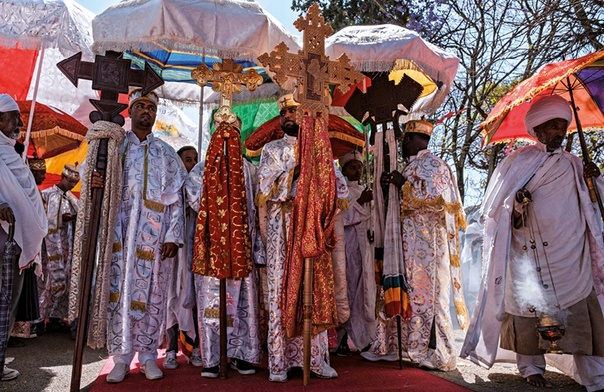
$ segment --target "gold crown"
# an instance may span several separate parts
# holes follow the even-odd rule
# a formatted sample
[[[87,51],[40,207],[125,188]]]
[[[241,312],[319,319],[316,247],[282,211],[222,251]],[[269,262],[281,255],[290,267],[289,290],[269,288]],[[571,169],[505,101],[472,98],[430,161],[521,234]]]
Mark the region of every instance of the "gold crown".
[[[77,167],[78,163],[77,161],[74,165],[68,164],[65,165],[63,171],[62,170],[62,175],[74,181],[78,181],[80,180],[80,176]]]
[[[427,121],[421,120],[411,120],[405,124],[405,133],[417,133],[424,134],[430,137],[432,132],[434,125]]]
[[[46,170],[45,159],[33,158],[28,160],[28,164],[31,170],[38,170],[43,171],[41,170]]]
[[[286,94],[279,98],[278,103],[278,105],[279,111],[284,110],[283,109],[295,106],[300,106],[300,103],[294,100],[294,98],[293,94]]]
[[[133,89],[129,94],[129,105],[131,106],[137,101],[144,99],[152,102],[157,106],[158,106],[159,100],[158,95],[154,92],[150,92],[146,95],[142,95],[142,89]]]

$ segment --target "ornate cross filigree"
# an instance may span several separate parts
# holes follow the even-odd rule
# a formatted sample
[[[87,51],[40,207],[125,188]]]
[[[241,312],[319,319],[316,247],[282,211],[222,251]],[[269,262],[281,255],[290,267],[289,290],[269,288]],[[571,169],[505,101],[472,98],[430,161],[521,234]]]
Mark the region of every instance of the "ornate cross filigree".
[[[295,100],[301,103],[301,108],[298,112],[299,123],[305,112],[315,116],[319,115],[328,118],[329,97],[327,89],[329,84],[336,84],[342,93],[346,93],[351,86],[363,80],[364,75],[353,69],[347,56],[343,54],[335,61],[330,61],[329,57],[325,55],[325,38],[332,34],[333,30],[329,23],[325,22],[318,4],[314,2],[305,17],[300,17],[294,24],[299,31],[303,31],[303,49],[297,54],[288,53],[289,48],[282,41],[271,54],[266,53],[257,58],[263,66],[268,67],[271,72],[275,73],[273,80],[281,86],[290,76],[297,79]]]
[[[263,82],[263,78],[253,68],[244,74],[243,67],[239,64],[235,64],[232,59],[225,59],[220,63],[214,63],[211,71],[205,64],[199,65],[196,69],[191,72],[192,77],[202,88],[211,82],[213,90],[221,93],[220,103],[220,107],[231,107],[232,103],[232,94],[241,92],[244,84],[249,91],[255,91]]]

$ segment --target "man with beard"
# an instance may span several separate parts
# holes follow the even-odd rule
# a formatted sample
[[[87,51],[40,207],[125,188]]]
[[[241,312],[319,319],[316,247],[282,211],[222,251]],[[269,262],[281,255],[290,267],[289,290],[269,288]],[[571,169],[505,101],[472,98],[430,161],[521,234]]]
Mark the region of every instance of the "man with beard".
[[[32,174],[20,155],[15,150],[16,139],[21,135],[19,130],[22,125],[18,104],[8,94],[0,94],[0,245],[2,266],[1,270],[0,301],[0,368],[2,372],[1,381],[11,380],[19,376],[19,372],[5,366],[5,352],[10,330],[9,325],[12,297],[19,298],[23,284],[23,276],[19,270],[29,266],[40,251],[43,239],[47,232],[47,226],[46,217],[39,192]],[[13,226],[14,232],[14,239],[17,245],[12,260],[7,257],[7,250],[8,235],[10,231],[9,226]]]
[[[604,386],[604,320],[601,307],[604,302],[604,250],[601,221],[591,200],[584,178],[597,177],[601,174],[593,162],[583,166],[580,159],[560,147],[573,117],[568,102],[560,96],[549,96],[533,102],[525,118],[527,132],[538,139],[539,143],[516,150],[500,163],[494,173],[485,194],[482,209],[485,220],[483,267],[484,276],[473,318],[460,355],[489,368],[495,362],[498,346],[515,352],[519,373],[529,384],[542,387],[552,387],[544,377],[545,363],[544,353],[551,343],[537,335],[536,325],[548,319],[548,324],[565,328],[565,334],[556,344],[566,353],[573,354],[579,380],[589,391],[602,390]]]
[[[282,138],[266,144],[263,148],[258,170],[258,191],[257,202],[259,210],[261,233],[265,243],[267,259],[269,329],[268,334],[269,368],[269,380],[275,382],[287,382],[287,371],[294,367],[301,367],[303,359],[302,351],[302,336],[288,338],[282,320],[281,298],[285,273],[286,249],[292,216],[293,200],[295,196],[300,169],[298,154],[298,136],[299,126],[296,121],[299,103],[294,100],[292,94],[287,94],[278,100],[281,128],[285,134]],[[328,338],[326,330],[312,337],[311,362],[311,371],[320,378],[336,378],[338,373],[329,365]],[[345,181],[340,172],[336,170],[337,193],[339,199],[347,198],[348,194]]]
[[[154,92],[143,95],[140,89],[131,91],[129,111],[132,129],[125,134],[122,159],[123,175],[122,197],[114,233],[113,253],[111,258],[107,342],[109,354],[113,355],[114,367],[106,378],[109,383],[120,383],[129,371],[131,362],[137,351],[141,371],[148,380],[162,379],[163,375],[156,362],[160,335],[165,320],[168,291],[174,259],[180,246],[184,243],[184,226],[182,189],[187,173],[180,159],[172,147],[153,135],[152,130],[156,117],[158,98]],[[91,187],[103,187],[103,178],[95,171],[92,175]]]

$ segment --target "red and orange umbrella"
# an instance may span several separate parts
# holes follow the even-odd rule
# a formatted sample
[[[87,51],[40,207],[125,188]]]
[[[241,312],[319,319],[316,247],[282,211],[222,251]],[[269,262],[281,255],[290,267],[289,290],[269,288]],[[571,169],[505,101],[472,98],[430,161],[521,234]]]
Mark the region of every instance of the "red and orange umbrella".
[[[573,118],[568,131],[604,129],[604,51],[599,51],[579,58],[549,64],[545,66],[536,74],[517,85],[500,100],[491,111],[486,120],[480,125],[484,138],[484,145],[521,139],[535,140],[527,133],[524,123],[524,118],[530,106],[531,100],[548,95],[560,95],[576,107],[578,118]]]

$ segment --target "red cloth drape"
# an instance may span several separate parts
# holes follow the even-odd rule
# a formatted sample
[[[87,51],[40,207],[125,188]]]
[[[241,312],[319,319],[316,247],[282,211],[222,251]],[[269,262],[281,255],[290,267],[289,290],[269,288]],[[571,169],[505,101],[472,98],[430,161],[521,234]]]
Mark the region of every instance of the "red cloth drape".
[[[222,123],[212,136],[206,156],[202,195],[196,230],[192,271],[197,274],[219,278],[243,278],[248,276],[252,268],[251,255],[251,243],[248,226],[247,204],[242,152],[239,130],[231,125]]]
[[[288,336],[292,337],[302,332],[303,321],[302,308],[302,295],[303,267],[305,258],[312,258],[314,263],[312,333],[316,334],[337,325],[337,318],[334,294],[334,282],[331,252],[334,248],[337,240],[334,228],[334,218],[337,206],[336,181],[331,148],[325,119],[305,115],[300,130],[300,173],[293,205],[293,213],[288,240],[288,248],[283,285],[281,303],[283,311],[282,320]]]

